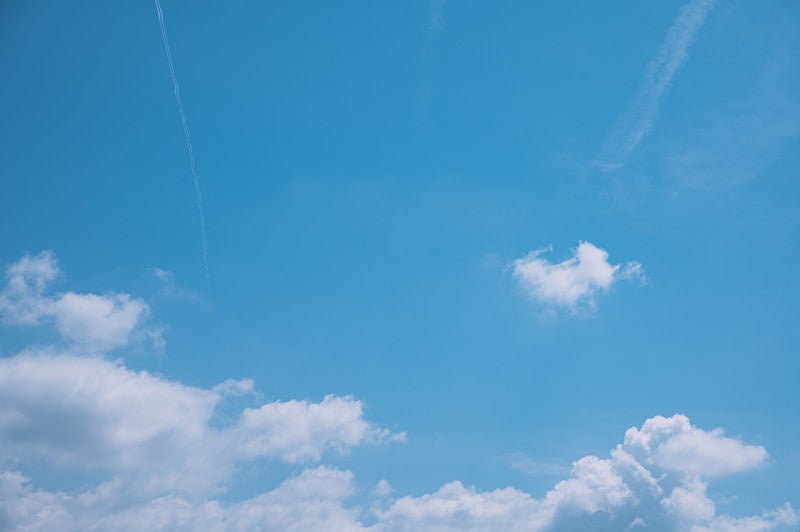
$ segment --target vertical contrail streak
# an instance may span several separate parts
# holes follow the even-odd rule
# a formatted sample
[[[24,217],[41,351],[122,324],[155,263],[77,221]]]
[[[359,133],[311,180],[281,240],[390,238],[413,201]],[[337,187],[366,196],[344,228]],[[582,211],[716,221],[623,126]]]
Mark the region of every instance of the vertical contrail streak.
[[[158,16],[162,38],[170,72],[171,80],[173,85],[174,93],[185,139],[190,166],[190,170],[193,178],[201,227],[201,235],[204,264],[204,269],[207,281],[210,283],[207,252],[205,219],[201,192],[199,180],[196,170],[195,160],[186,117],[180,94],[179,85],[176,76],[164,20],[162,8],[159,0],[154,0]]]

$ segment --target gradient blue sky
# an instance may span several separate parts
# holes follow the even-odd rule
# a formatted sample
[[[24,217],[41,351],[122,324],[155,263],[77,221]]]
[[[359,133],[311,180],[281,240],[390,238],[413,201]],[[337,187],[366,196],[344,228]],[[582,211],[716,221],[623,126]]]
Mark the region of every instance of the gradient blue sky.
[[[163,0],[165,18],[205,202],[210,286],[206,283],[194,189],[154,6],[151,2],[5,2],[0,9],[0,261],[4,266],[51,249],[63,271],[53,291],[129,293],[150,305],[150,326],[163,328],[164,348],[134,341],[103,356],[189,386],[208,389],[228,378],[252,378],[264,402],[352,395],[363,403],[366,418],[394,432],[407,432],[407,442],[360,448],[324,459],[332,467],[355,472],[359,487],[387,479],[399,496],[428,494],[456,479],[481,491],[510,486],[542,498],[583,455],[607,456],[629,428],[657,415],[685,414],[704,431],[723,426],[727,435],[765,448],[770,457],[748,472],[714,480],[707,491],[721,515],[748,516],[788,503],[800,507],[800,350],[798,261],[800,257],[800,5],[793,1],[719,1],[697,28],[650,115],[637,104],[637,95],[654,98],[647,73],[686,2],[341,2],[220,2]],[[540,257],[555,264],[569,258],[582,240],[608,251],[611,264],[641,263],[646,282],[620,280],[578,310],[531,295],[514,275],[514,260],[551,245]],[[297,467],[266,461],[247,465],[221,499],[234,502],[275,487]],[[94,476],[21,459],[19,469],[43,489],[77,490]],[[47,327],[6,325],[0,327],[0,351],[7,358],[32,345],[59,344]],[[634,147],[616,133],[643,122],[649,132]],[[152,273],[156,267],[173,273],[174,282],[166,284]]]

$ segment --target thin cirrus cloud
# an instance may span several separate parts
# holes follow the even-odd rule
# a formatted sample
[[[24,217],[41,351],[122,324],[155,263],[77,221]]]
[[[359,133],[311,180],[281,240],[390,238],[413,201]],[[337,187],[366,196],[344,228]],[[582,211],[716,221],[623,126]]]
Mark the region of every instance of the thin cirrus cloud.
[[[688,51],[697,33],[715,4],[715,0],[690,0],[681,10],[678,16],[670,27],[656,54],[647,65],[644,76],[639,87],[624,111],[617,120],[605,144],[602,154],[594,164],[603,171],[613,171],[623,167],[642,141],[650,132],[656,119],[661,101],[669,89],[675,75],[688,57]]]
[[[364,418],[363,403],[349,396],[327,396],[322,401],[292,400],[259,404],[252,379],[227,380],[212,388],[201,388],[126,367],[124,361],[81,355],[81,347],[73,344],[66,352],[55,346],[39,346],[0,360],[0,528],[76,530],[340,530],[344,531],[509,530],[734,530],[746,532],[781,530],[798,525],[798,515],[789,504],[748,517],[723,514],[707,491],[711,480],[763,468],[768,456],[766,449],[726,435],[721,429],[707,431],[693,425],[685,415],[656,416],[629,430],[607,457],[585,456],[575,461],[562,480],[538,498],[512,486],[484,492],[454,479],[431,493],[414,496],[397,494],[385,478],[370,490],[359,489],[354,472],[321,463],[330,455],[348,453],[357,447],[405,440],[405,433],[394,433]],[[259,457],[285,463],[294,470],[276,488],[238,500],[223,497],[236,483],[236,471]],[[51,303],[42,293],[58,272],[53,255],[23,259],[9,269],[9,290],[29,290]],[[235,396],[256,402],[222,421],[224,403]],[[42,473],[49,484],[61,474],[60,489],[40,487]],[[354,501],[355,493],[368,494],[366,500]],[[36,322],[42,314],[23,312]],[[79,478],[68,488],[72,474]]]
[[[558,263],[552,263],[542,256],[549,248],[536,250],[513,262],[513,275],[531,297],[550,307],[567,309],[571,312],[594,309],[598,295],[609,290],[621,280],[636,279],[644,282],[644,269],[638,262],[629,262],[623,265],[609,263],[608,252],[588,242],[580,242],[572,257]]]

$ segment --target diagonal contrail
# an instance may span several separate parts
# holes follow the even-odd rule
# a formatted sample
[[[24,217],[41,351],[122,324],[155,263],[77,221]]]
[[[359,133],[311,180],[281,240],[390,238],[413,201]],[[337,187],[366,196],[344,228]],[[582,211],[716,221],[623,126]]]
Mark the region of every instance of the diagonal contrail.
[[[669,89],[673,78],[688,56],[688,50],[696,34],[714,5],[715,0],[690,0],[681,10],[678,16],[670,27],[656,54],[648,64],[644,77],[639,88],[612,130],[600,159],[594,163],[603,171],[612,171],[624,166],[639,144],[650,132],[657,115],[661,100]]]
[[[195,160],[186,117],[183,106],[180,94],[179,85],[176,76],[164,20],[162,8],[159,0],[154,0],[157,11],[164,47],[167,59],[176,102],[181,120],[190,166],[190,170],[193,178],[201,227],[201,235],[204,264],[204,269],[207,281],[210,283],[207,252],[205,218],[202,198],[199,180],[196,170]]]

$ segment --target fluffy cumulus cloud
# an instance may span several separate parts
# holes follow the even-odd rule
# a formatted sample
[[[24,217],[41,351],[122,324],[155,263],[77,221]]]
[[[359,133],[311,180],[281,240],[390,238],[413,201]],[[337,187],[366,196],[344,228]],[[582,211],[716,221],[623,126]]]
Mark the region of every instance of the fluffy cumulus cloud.
[[[0,316],[6,323],[37,324],[51,319],[63,338],[81,347],[98,351],[107,351],[126,344],[137,327],[149,312],[149,308],[142,300],[133,298],[126,294],[113,294],[102,295],[67,292],[53,295],[47,294],[47,290],[60,273],[56,259],[52,252],[46,251],[32,257],[27,255],[6,269],[6,285],[0,293]],[[159,341],[157,330],[147,330],[144,335]]]
[[[630,428],[625,435],[625,445],[630,451],[646,458],[647,463],[664,470],[700,476],[717,476],[748,471],[763,462],[767,455],[764,447],[744,445],[740,440],[725,437],[721,428],[707,432],[691,426],[689,419],[684,416],[677,415],[670,418],[659,416],[647,420],[641,428]]]
[[[224,428],[214,428],[215,409],[226,397],[220,392],[230,386],[208,390],[184,385],[143,372],[132,371],[121,364],[94,357],[27,353],[0,360],[0,456],[7,462],[22,460],[28,462],[47,461],[63,469],[71,469],[78,464],[113,478],[114,490],[124,489],[156,496],[171,494],[193,495],[220,491],[240,463],[260,457],[270,457],[290,463],[317,462],[327,450],[343,453],[356,445],[402,439],[402,435],[393,434],[365,420],[361,403],[353,398],[329,396],[319,403],[304,401],[271,402],[256,408],[246,408]]]
[[[435,493],[401,497],[379,513],[378,530],[473,530],[682,530],[701,531],[712,530],[761,531],[785,529],[798,524],[798,514],[787,504],[776,510],[753,516],[738,517],[718,515],[715,503],[707,494],[705,475],[716,476],[739,473],[759,467],[768,455],[762,447],[743,444],[739,439],[725,437],[720,430],[707,431],[694,427],[684,415],[675,415],[669,418],[658,416],[647,420],[642,427],[629,429],[623,442],[611,451],[608,458],[586,456],[574,462],[570,477],[558,483],[540,499],[514,488],[480,491],[456,481],[446,484]],[[698,460],[713,453],[719,457],[706,468],[698,468]],[[663,461],[663,452],[677,445],[684,451]]]
[[[330,395],[317,402],[305,400],[259,402],[252,379],[229,380],[205,389],[128,368],[122,360],[110,360],[97,354],[95,340],[88,341],[90,356],[82,355],[76,337],[84,339],[95,333],[73,332],[69,321],[58,321],[55,307],[70,293],[46,296],[46,288],[59,274],[52,254],[24,258],[9,268],[1,308],[8,323],[51,323],[69,344],[31,349],[0,359],[0,530],[334,530],[338,531],[555,530],[672,530],[749,532],[788,529],[798,524],[798,515],[789,504],[750,517],[721,514],[707,488],[712,480],[761,468],[768,457],[765,449],[726,435],[721,429],[703,430],[682,415],[656,416],[629,430],[607,457],[586,456],[575,461],[568,475],[544,494],[534,495],[512,487],[483,491],[454,480],[429,494],[398,495],[385,479],[372,489],[359,488],[355,473],[320,463],[331,455],[351,452],[355,447],[405,439],[365,419],[362,402],[352,397]],[[225,494],[237,480],[236,472],[257,459],[285,464],[292,472],[272,489],[238,500]],[[86,325],[77,318],[76,330]]]
[[[658,430],[653,434],[662,441],[650,451],[627,440],[617,446],[606,459],[588,455],[576,461],[569,477],[538,498],[512,487],[481,491],[457,481],[447,483],[433,493],[393,498],[391,488],[372,492],[376,499],[366,506],[349,503],[357,488],[354,473],[322,465],[306,468],[284,480],[277,488],[238,502],[222,502],[214,496],[218,490],[201,481],[191,470],[198,466],[197,456],[185,463],[172,464],[162,459],[165,451],[140,457],[139,467],[149,460],[156,460],[161,468],[172,468],[172,475],[189,477],[173,483],[162,484],[163,471],[150,470],[132,486],[126,484],[134,474],[129,462],[127,473],[106,463],[103,467],[116,471],[117,476],[85,491],[70,492],[37,490],[28,476],[10,469],[0,474],[0,526],[23,529],[98,530],[288,530],[459,531],[518,530],[522,531],[586,529],[599,530],[671,530],[751,532],[788,529],[798,523],[798,514],[788,505],[753,516],[718,515],[714,501],[707,494],[707,482],[697,474],[691,459],[684,465],[674,461],[667,470],[653,464],[658,448],[687,433],[704,432],[690,425],[683,415],[670,418],[654,418],[632,431],[644,432],[657,421],[687,422],[685,430],[670,435]],[[749,459],[752,449],[762,449],[716,433],[713,438],[722,453],[734,459],[728,473],[741,472],[739,460],[728,454],[736,448]],[[237,441],[235,437],[222,446],[213,444],[214,456],[206,455],[203,460],[224,460],[219,453],[236,453]],[[210,429],[182,427],[176,432]],[[93,460],[85,458],[80,467],[90,467]],[[751,468],[758,467],[762,461],[751,463]],[[201,468],[204,475],[210,474],[208,468]]]
[[[513,262],[513,275],[531,296],[548,306],[565,308],[573,312],[583,309],[593,309],[598,295],[611,289],[613,285],[622,280],[629,279],[645,280],[642,265],[634,261],[623,264],[610,264],[608,252],[588,242],[580,242],[572,257],[558,263],[552,263],[541,256],[551,248],[536,250]]]

